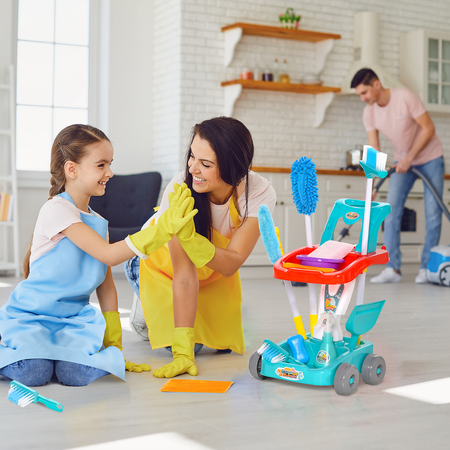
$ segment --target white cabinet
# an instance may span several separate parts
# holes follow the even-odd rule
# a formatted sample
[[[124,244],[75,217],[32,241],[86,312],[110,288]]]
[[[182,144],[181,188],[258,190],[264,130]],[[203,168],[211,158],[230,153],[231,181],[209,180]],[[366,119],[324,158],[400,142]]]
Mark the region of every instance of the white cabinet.
[[[17,195],[17,186],[15,148],[15,94],[14,71],[12,66],[9,66],[7,72],[7,78],[4,83],[0,81],[0,192],[4,192],[11,196],[9,202],[9,210],[12,206],[12,216],[10,220],[0,221],[0,272],[13,270],[18,278],[20,272],[18,230]]]
[[[450,113],[450,33],[439,32],[423,30],[417,30],[400,35],[400,70],[399,77],[401,82],[419,95],[427,110],[433,112]]]

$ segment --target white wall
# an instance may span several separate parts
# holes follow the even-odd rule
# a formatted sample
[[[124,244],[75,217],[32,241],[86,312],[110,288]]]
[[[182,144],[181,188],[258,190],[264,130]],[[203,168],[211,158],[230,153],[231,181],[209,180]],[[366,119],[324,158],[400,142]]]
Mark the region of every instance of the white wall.
[[[181,69],[182,75],[181,112],[181,138],[187,137],[192,126],[197,122],[223,113],[223,94],[220,81],[237,78],[242,68],[259,66],[272,68],[274,59],[282,60],[287,57],[289,72],[294,82],[298,82],[304,73],[312,70],[313,50],[312,43],[244,35],[236,49],[234,58],[228,69],[223,66],[224,39],[221,27],[238,21],[278,26],[278,14],[284,13],[285,3],[260,0],[243,1],[233,0],[212,2],[208,0],[183,0],[182,5],[182,30]],[[289,167],[295,159],[305,156],[311,157],[319,168],[337,169],[345,165],[345,151],[367,142],[362,122],[363,105],[357,96],[337,96],[328,109],[324,122],[320,128],[313,128],[314,112],[314,97],[310,95],[244,90],[236,104],[234,116],[245,123],[254,137],[256,151],[254,165]],[[301,16],[301,28],[341,34],[342,38],[336,41],[333,49],[328,56],[322,75],[325,85],[339,86],[352,62],[353,15],[361,11],[377,11],[380,15],[380,63],[394,76],[398,78],[399,66],[399,34],[421,28],[450,32],[450,2],[446,0],[377,0],[293,0],[288,3]],[[450,116],[431,115],[444,147],[448,173],[450,170]],[[392,151],[391,146],[386,139],[381,139],[382,151]]]
[[[118,174],[127,174],[155,170],[152,163],[152,84],[153,74],[152,55],[153,23],[153,0],[110,0],[109,43],[109,78],[108,135],[112,142],[115,150],[113,166],[113,171]]]

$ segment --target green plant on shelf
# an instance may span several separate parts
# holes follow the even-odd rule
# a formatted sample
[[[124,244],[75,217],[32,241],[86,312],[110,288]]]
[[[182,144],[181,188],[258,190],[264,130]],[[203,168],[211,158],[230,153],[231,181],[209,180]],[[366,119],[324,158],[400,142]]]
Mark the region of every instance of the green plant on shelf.
[[[285,13],[284,14],[280,14],[279,18],[280,24],[281,22],[281,27],[286,28],[290,28],[294,29],[299,27],[299,23],[301,19],[301,15],[295,15],[293,8],[287,8]]]

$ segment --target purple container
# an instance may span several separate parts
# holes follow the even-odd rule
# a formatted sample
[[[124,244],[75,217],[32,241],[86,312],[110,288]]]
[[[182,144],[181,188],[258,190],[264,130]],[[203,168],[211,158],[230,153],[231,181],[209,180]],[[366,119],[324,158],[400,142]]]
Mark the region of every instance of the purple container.
[[[339,269],[339,265],[344,262],[344,259],[336,259],[318,258],[310,257],[306,255],[297,255],[296,258],[299,259],[302,265],[325,268]]]

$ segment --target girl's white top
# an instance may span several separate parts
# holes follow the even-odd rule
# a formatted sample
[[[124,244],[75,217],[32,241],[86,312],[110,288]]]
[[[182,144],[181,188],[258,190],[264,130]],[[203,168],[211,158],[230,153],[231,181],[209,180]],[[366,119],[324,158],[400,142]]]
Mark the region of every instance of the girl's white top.
[[[255,172],[249,170],[248,214],[248,217],[258,217],[258,210],[260,205],[266,204],[272,214],[275,207],[276,199],[276,193],[270,182]],[[212,227],[222,235],[227,238],[231,238],[236,230],[232,222],[229,212],[229,204],[231,197],[223,206],[211,203]],[[169,207],[168,196],[169,192],[174,192],[173,187],[174,183],[181,184],[184,180],[184,172],[177,175],[170,181],[165,190],[162,197],[162,201],[159,209],[145,225],[141,228],[146,228],[152,218],[157,219]],[[241,221],[245,212],[245,185],[243,181],[238,188],[238,203]]]
[[[31,249],[30,265],[41,256],[56,246],[58,242],[65,237],[61,232],[74,223],[82,222],[80,215],[87,213],[79,209],[71,202],[61,197],[55,196],[43,205],[39,213],[33,236],[33,241]],[[96,212],[96,216],[101,217]]]

